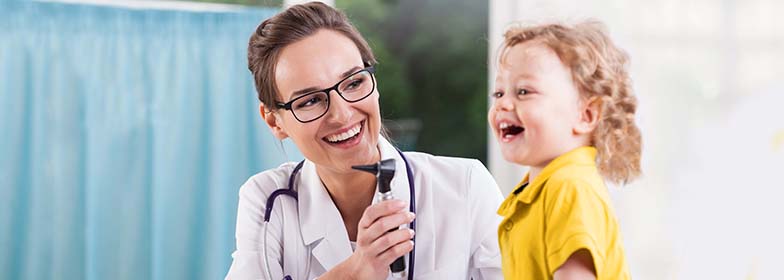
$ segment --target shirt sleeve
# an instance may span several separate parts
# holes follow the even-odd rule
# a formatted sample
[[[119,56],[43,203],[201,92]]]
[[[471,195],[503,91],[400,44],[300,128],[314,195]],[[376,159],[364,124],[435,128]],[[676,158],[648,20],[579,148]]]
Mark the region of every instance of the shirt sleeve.
[[[503,279],[501,268],[501,258],[497,235],[497,229],[502,218],[495,213],[503,198],[495,181],[489,172],[479,161],[475,161],[468,175],[467,198],[469,202],[468,216],[472,226],[470,268],[471,277],[476,280],[491,279]]]
[[[252,178],[240,187],[236,229],[236,249],[232,255],[233,261],[225,279],[267,279],[264,262],[263,241],[264,235],[263,218],[268,194],[264,193],[257,183]],[[282,260],[281,256],[282,244],[280,237],[281,230],[280,217],[274,210],[270,221],[267,252],[272,273],[274,279],[282,279]],[[272,179],[269,184],[273,184]]]
[[[561,267],[570,256],[577,251],[583,249],[589,251],[592,256],[597,275],[600,275],[600,270],[603,266],[604,257],[601,248],[607,248],[605,243],[608,225],[608,215],[605,202],[587,183],[576,181],[565,181],[561,182],[549,182],[545,189],[545,239],[547,259],[547,265],[551,276]]]

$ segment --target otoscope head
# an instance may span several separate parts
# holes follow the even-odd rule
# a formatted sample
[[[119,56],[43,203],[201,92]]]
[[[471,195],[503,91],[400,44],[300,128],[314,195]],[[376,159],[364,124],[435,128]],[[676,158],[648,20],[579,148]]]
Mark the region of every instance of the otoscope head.
[[[379,162],[375,164],[367,165],[362,165],[352,166],[352,169],[363,171],[376,175],[378,183],[379,192],[384,193],[391,191],[390,183],[395,173],[395,159],[387,159]]]
[[[392,181],[390,180],[394,177],[395,171],[395,159],[391,158],[389,159],[383,160],[378,163],[379,174],[378,177],[383,179],[381,180]]]
[[[372,164],[370,165],[358,165],[352,166],[352,169],[358,170],[377,175],[379,169],[378,168],[378,164]]]

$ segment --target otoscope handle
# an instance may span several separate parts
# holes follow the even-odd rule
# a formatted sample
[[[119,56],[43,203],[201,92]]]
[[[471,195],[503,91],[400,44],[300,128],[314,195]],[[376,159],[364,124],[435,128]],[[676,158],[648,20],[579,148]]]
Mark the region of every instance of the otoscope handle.
[[[404,271],[406,266],[404,256],[402,256],[398,258],[391,264],[390,265],[390,269],[392,273],[399,273]]]
[[[394,198],[390,183],[394,176],[395,172],[395,160],[391,158],[380,161],[376,164],[352,166],[352,168],[358,170],[374,174],[376,175],[377,186],[381,201],[389,200]],[[404,256],[401,256],[389,265],[394,278],[402,275],[406,267]],[[388,230],[389,233],[400,228],[399,227]]]
[[[405,260],[404,256],[400,256],[402,257],[397,258],[394,262],[390,264],[390,269],[393,274],[400,273],[404,271],[406,267]],[[394,198],[391,191],[390,192],[384,193],[381,194],[381,199],[382,201],[394,199]],[[399,229],[399,226],[398,228],[394,228],[389,230],[388,232],[392,232]]]

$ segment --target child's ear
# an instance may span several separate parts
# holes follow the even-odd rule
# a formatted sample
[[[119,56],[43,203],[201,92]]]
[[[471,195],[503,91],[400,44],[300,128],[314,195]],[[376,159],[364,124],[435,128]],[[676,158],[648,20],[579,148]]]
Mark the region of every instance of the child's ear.
[[[288,136],[284,129],[280,125],[280,116],[275,112],[270,111],[266,111],[266,107],[265,107],[264,103],[260,103],[259,110],[260,114],[262,118],[269,127],[274,136],[280,140],[287,138]]]
[[[601,110],[602,102],[601,98],[595,97],[591,97],[585,101],[582,105],[579,122],[574,129],[574,134],[588,134],[595,130],[598,125],[599,121],[601,117]]]

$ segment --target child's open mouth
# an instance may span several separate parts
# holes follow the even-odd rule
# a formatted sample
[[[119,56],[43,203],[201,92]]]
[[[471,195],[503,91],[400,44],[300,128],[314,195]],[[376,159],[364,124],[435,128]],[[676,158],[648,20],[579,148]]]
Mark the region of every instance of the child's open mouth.
[[[510,139],[525,131],[524,127],[519,126],[504,122],[503,122],[501,123],[500,123],[499,127],[501,134],[502,139]]]

